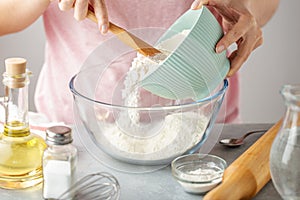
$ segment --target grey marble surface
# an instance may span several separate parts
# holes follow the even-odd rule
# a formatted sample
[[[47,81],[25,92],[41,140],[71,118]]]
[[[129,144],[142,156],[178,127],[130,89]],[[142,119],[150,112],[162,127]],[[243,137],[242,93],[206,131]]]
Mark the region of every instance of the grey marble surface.
[[[171,174],[170,166],[168,166],[150,173],[141,173],[137,174],[120,172],[105,166],[89,153],[87,152],[86,148],[79,139],[78,134],[78,129],[74,128],[74,136],[75,140],[74,143],[79,151],[79,160],[77,168],[77,179],[90,173],[99,172],[108,172],[115,176],[118,180],[121,188],[120,199],[125,200],[136,200],[141,199],[145,200],[149,199],[168,200],[197,200],[202,199],[202,195],[192,195],[184,192],[182,187],[174,180]],[[236,136],[237,137],[242,135],[249,131],[259,129],[267,129],[271,127],[271,124],[240,124],[220,125],[216,124],[205,144],[201,149],[200,152],[213,154],[221,157],[225,159],[229,165],[237,158],[263,134],[260,133],[254,134],[248,137],[244,145],[237,148],[229,148],[221,145],[217,142],[219,139]],[[40,185],[34,188],[22,190],[8,190],[0,189],[0,200],[42,200],[42,186]],[[273,199],[271,200],[281,199],[274,187],[271,181],[253,198],[258,200]]]

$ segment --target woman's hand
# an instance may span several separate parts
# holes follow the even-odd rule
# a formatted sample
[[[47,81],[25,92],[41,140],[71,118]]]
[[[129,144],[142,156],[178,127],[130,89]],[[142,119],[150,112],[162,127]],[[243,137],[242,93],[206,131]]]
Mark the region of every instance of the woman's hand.
[[[63,11],[69,10],[70,9],[74,7],[74,18],[78,20],[82,20],[86,18],[89,7],[89,4],[93,9],[95,14],[98,22],[98,26],[102,34],[103,34],[107,33],[109,24],[108,15],[108,13],[106,7],[105,0],[59,0],[59,8]]]
[[[239,70],[242,65],[247,59],[253,50],[255,49],[263,43],[262,31],[260,25],[254,15],[251,13],[250,8],[253,7],[251,4],[253,0],[195,0],[190,8],[195,9],[199,9],[204,5],[211,6],[222,18],[222,23],[223,29],[225,33],[224,37],[220,39],[216,46],[216,52],[219,53],[227,49],[231,44],[236,43],[238,48],[228,57],[231,63],[231,67],[229,72],[227,76],[229,77]]]

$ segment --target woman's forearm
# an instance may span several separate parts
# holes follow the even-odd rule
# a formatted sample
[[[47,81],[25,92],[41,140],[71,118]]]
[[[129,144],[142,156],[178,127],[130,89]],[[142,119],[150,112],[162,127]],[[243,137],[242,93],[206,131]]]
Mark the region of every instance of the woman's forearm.
[[[254,17],[256,18],[257,22],[261,27],[265,25],[271,18],[277,9],[277,8],[279,4],[279,0],[250,0],[250,9]]]
[[[32,24],[33,22],[39,18],[46,9],[48,6],[50,2],[49,0],[1,0],[0,3],[0,36],[3,35],[20,31]]]

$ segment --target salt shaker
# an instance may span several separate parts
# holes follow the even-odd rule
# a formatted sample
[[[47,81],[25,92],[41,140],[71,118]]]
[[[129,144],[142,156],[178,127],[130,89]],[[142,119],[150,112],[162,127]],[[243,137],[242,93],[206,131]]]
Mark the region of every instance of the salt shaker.
[[[284,200],[288,199],[291,200],[296,199],[300,199],[300,159],[299,161],[300,153],[300,85],[285,85],[281,91],[282,96],[284,97],[284,101],[287,108],[285,116],[282,125],[281,129],[278,133],[272,145],[270,156],[270,168],[272,180],[274,184],[276,189]]]
[[[77,151],[76,147],[72,145],[72,132],[71,128],[64,126],[54,126],[46,129],[46,143],[48,144],[48,148],[44,151],[43,158],[43,174],[44,178],[43,193],[43,199],[57,199],[63,193],[70,188],[73,183],[75,171],[77,160]]]

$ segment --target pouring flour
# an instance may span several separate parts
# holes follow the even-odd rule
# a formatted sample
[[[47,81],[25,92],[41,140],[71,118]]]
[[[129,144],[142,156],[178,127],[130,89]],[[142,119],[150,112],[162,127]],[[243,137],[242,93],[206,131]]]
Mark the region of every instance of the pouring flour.
[[[205,116],[199,116],[199,112],[171,113],[166,114],[164,121],[159,121],[155,122],[155,116],[147,116],[149,120],[153,120],[152,127],[148,127],[147,123],[143,123],[146,113],[141,113],[136,109],[130,109],[120,113],[120,115],[115,119],[118,126],[107,124],[101,124],[104,136],[108,142],[108,144],[119,151],[118,153],[128,158],[146,160],[166,159],[173,155],[178,155],[182,154],[188,149],[192,148],[202,137],[209,121],[209,118]],[[133,61],[131,67],[127,73],[124,83],[125,88],[122,92],[122,96],[125,106],[136,108],[140,106],[140,101],[142,101],[141,92],[139,85],[140,81],[142,80],[158,68],[159,63],[165,59],[167,54],[179,44],[184,38],[188,31],[184,31],[163,42],[157,46],[163,53],[150,57],[146,57],[138,53],[136,58]],[[96,136],[96,140],[101,140],[102,138]]]

